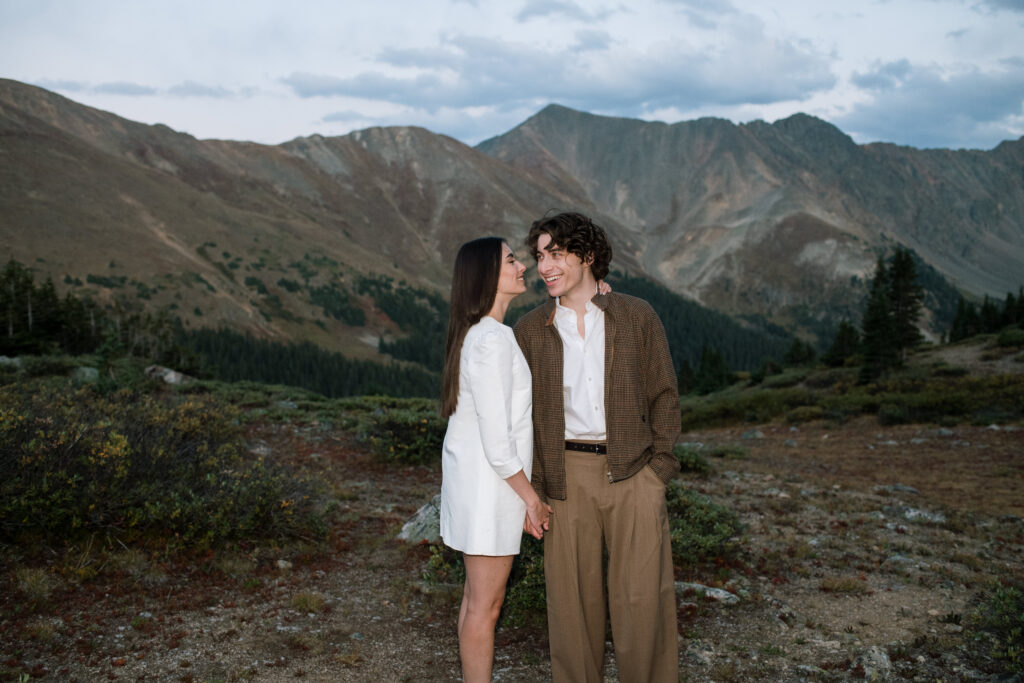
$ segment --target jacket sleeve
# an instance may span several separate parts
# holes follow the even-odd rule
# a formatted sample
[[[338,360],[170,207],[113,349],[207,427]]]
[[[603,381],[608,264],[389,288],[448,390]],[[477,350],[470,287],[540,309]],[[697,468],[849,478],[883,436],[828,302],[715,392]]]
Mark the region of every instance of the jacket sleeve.
[[[681,416],[676,377],[664,328],[654,309],[648,308],[645,329],[645,342],[644,357],[648,360],[645,368],[647,397],[653,440],[654,455],[650,464],[665,482],[670,479],[681,469],[673,449],[681,430]]]
[[[542,500],[547,501],[543,459],[540,456],[540,437],[536,422],[534,422],[534,432],[532,462],[531,484]],[[536,367],[532,355],[529,340],[529,332],[522,318],[513,329],[516,340],[532,372]],[[534,390],[534,407],[537,400],[535,383]],[[534,383],[538,379],[534,378]]]
[[[468,350],[467,360],[469,389],[473,397],[484,455],[495,472],[504,480],[523,469],[512,430],[511,418],[512,370],[512,340],[498,332],[490,332],[480,336]]]

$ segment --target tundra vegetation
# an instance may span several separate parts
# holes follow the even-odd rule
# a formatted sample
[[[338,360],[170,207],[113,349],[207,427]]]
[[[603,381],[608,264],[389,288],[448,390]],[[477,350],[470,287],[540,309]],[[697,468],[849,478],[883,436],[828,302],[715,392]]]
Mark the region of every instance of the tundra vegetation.
[[[137,601],[156,586],[213,583],[189,605],[259,602],[291,589],[281,607],[310,618],[329,618],[339,603],[321,588],[285,578],[298,567],[325,574],[359,558],[397,557],[410,571],[387,574],[407,582],[381,604],[411,613],[415,601],[426,601],[430,612],[447,615],[457,608],[462,562],[438,542],[404,548],[392,537],[439,481],[439,453],[445,427],[430,397],[340,396],[276,384],[200,377],[174,387],[146,375],[144,368],[155,361],[190,358],[201,376],[202,364],[176,334],[170,318],[136,317],[65,297],[56,309],[79,320],[45,324],[40,301],[59,302],[49,283],[37,288],[23,270],[7,266],[21,293],[32,291],[32,326],[9,312],[6,357],[0,365],[0,605],[0,672],[6,677],[55,675],[63,667],[81,677],[132,664],[117,650],[105,650],[92,626],[65,611],[97,590]],[[676,450],[684,475],[667,486],[675,571],[683,589],[680,616],[684,635],[697,644],[710,607],[691,593],[722,589],[760,606],[773,604],[766,588],[810,580],[820,594],[843,600],[869,599],[876,592],[868,576],[878,569],[846,544],[866,535],[866,513],[828,491],[802,485],[794,473],[761,473],[760,429],[799,435],[866,425],[897,430],[920,424],[933,431],[994,426],[1010,440],[1024,417],[1024,342],[1019,319],[994,331],[944,345],[911,344],[871,379],[863,375],[864,346],[853,344],[850,328],[837,331],[834,352],[817,358],[807,343],[792,342],[782,361],[752,372],[731,372],[713,349],[704,349],[700,364],[723,385],[682,395],[683,437]],[[994,559],[1021,546],[1020,518],[1005,515],[992,523],[950,509],[920,522],[948,535],[995,525],[984,554],[956,551],[942,565],[946,580],[973,591],[957,611],[939,615],[957,639],[928,636],[890,646],[885,653],[897,671],[942,670],[942,657],[953,649],[977,671],[1022,673],[1023,566]],[[510,580],[500,628],[519,644],[543,638],[544,595],[541,545],[526,538]],[[330,654],[332,665],[359,668],[370,652],[352,647],[354,632],[335,642],[313,630],[291,632],[277,646],[296,659]],[[767,669],[747,670],[727,655],[711,664],[716,680],[770,679],[788,650],[775,641],[754,646]],[[925,547],[888,540],[880,546],[886,571],[928,588],[935,579],[901,563],[925,563]],[[132,610],[126,623],[141,642],[159,632],[169,650],[198,635],[174,628],[150,609]],[[836,532],[804,540],[784,537],[795,518],[811,509],[798,500],[805,490]],[[819,662],[809,676],[828,681],[863,671],[863,663],[838,657]],[[792,485],[768,488],[757,504],[730,497],[758,476]],[[779,618],[817,634],[841,629],[779,608]],[[1020,481],[1019,461],[999,465],[1001,481]],[[396,507],[376,478],[408,494]],[[240,666],[220,677],[259,678],[259,672]],[[885,522],[886,533],[908,535],[904,522]],[[380,574],[399,570],[384,564],[370,568]]]

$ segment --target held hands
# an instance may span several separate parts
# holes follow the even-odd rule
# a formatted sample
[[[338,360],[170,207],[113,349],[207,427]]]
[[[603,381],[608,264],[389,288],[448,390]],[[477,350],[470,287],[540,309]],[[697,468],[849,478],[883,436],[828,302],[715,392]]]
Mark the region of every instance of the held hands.
[[[532,503],[527,505],[527,514],[524,523],[524,531],[539,540],[543,538],[543,533],[550,529],[550,518],[552,511],[551,507],[538,498]]]

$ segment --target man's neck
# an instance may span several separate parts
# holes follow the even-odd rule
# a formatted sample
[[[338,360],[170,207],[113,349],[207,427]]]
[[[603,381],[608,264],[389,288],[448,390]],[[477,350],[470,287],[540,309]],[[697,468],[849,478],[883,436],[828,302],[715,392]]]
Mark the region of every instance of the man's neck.
[[[592,278],[585,278],[570,291],[558,298],[559,305],[573,310],[579,315],[584,315],[586,311],[586,306],[597,293],[597,282]]]

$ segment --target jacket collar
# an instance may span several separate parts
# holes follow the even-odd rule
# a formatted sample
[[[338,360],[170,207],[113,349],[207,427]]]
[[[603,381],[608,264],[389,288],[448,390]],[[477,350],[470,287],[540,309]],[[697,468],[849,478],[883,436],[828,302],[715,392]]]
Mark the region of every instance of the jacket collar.
[[[605,295],[599,294],[595,295],[591,300],[592,303],[603,311],[607,311],[612,299],[614,293],[610,293]],[[556,310],[555,298],[549,298],[545,305],[546,321],[545,326],[553,326]]]

